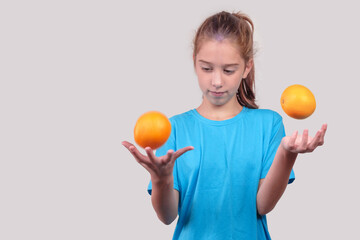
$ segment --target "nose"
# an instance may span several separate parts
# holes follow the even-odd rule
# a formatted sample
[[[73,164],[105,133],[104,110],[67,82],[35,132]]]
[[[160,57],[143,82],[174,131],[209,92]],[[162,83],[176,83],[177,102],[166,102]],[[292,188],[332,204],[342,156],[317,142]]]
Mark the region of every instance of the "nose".
[[[222,77],[220,72],[219,71],[215,71],[213,72],[212,81],[212,86],[216,87],[214,88],[218,88],[222,87],[223,82],[222,81]]]

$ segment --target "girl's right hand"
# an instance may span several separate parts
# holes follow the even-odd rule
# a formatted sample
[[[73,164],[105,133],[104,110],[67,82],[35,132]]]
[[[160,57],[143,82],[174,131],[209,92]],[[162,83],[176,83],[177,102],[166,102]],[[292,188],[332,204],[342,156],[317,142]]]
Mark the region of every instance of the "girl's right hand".
[[[150,173],[152,181],[160,181],[164,179],[169,179],[167,178],[172,177],[174,164],[176,159],[186,152],[195,149],[191,146],[180,149],[175,152],[173,150],[169,150],[166,155],[160,157],[156,157],[153,151],[150,147],[146,147],[145,149],[147,156],[140,153],[138,149],[132,144],[126,141],[122,141],[122,145],[126,147],[134,157],[136,161],[146,169]]]

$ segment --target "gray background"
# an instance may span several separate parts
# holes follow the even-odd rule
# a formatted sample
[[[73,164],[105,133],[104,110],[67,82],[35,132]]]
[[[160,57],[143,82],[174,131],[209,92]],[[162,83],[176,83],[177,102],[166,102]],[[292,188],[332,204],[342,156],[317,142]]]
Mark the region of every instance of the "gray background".
[[[283,116],[287,133],[308,128],[312,136],[325,122],[329,125],[325,145],[313,153],[299,156],[295,168],[297,180],[289,187],[273,212],[268,215],[270,233],[274,239],[354,239],[358,233],[359,197],[357,172],[359,168],[358,146],[359,48],[360,37],[358,25],[360,17],[355,1],[235,1],[125,1],[77,1],[0,1],[0,239],[145,239],[170,239],[176,223],[166,227],[157,220],[146,191],[149,175],[131,156],[121,144],[122,140],[133,141],[133,127],[139,115],[150,110],[158,110],[169,116],[197,107],[202,99],[192,65],[192,40],[195,30],[206,17],[221,10],[242,11],[248,14],[255,23],[257,96],[260,107],[273,109]],[[311,117],[301,121],[289,118],[282,110],[279,101],[282,90],[294,83],[303,84],[312,90],[317,100],[317,109]]]

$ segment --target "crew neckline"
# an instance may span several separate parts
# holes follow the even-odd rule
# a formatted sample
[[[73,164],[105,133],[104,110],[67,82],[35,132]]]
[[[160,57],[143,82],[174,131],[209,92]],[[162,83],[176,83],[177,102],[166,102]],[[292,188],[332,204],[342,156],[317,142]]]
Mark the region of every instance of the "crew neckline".
[[[213,125],[219,125],[217,126],[230,124],[234,122],[235,122],[241,118],[244,117],[248,109],[247,107],[243,106],[242,110],[235,116],[229,119],[223,120],[213,120],[206,118],[199,113],[195,108],[191,110],[193,111],[192,112],[196,118],[197,118],[203,122]]]

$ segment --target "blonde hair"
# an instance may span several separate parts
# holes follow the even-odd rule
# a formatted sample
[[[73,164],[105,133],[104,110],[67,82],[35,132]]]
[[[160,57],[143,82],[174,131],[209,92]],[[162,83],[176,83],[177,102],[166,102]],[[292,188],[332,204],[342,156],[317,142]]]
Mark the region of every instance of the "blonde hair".
[[[224,39],[231,39],[238,47],[240,56],[245,59],[245,63],[253,60],[254,53],[253,42],[253,35],[254,27],[253,23],[249,17],[241,12],[233,13],[223,11],[209,17],[201,24],[196,33],[193,42],[193,55],[194,63],[195,65],[196,56],[200,49],[203,42],[210,39],[214,39],[220,41]],[[246,78],[242,79],[237,94],[237,99],[240,105],[250,108],[259,108],[255,102],[255,72],[254,65]]]

